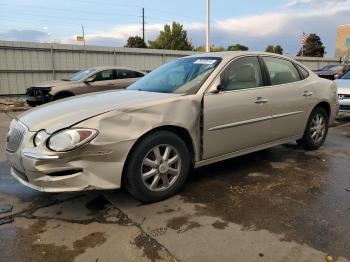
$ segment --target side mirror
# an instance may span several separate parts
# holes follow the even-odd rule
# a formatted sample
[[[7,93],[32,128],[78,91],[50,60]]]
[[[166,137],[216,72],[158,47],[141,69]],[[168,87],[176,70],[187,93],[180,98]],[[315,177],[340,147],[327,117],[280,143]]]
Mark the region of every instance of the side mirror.
[[[87,79],[83,82],[86,84],[88,84],[94,82],[92,79]]]
[[[211,93],[216,94],[221,92],[222,91],[222,87],[220,83],[219,85],[215,86],[217,87],[215,88],[211,91]]]
[[[91,76],[83,81],[85,82],[83,83],[86,83],[87,84],[95,81],[95,76]]]
[[[208,93],[215,94],[220,93],[222,91],[222,87],[220,78],[219,78],[215,80]]]

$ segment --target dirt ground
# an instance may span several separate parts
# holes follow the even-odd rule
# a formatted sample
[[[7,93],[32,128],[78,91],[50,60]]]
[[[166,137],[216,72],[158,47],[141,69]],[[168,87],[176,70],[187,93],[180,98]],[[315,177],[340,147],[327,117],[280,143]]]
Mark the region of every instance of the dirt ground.
[[[184,188],[178,195],[159,203],[144,205],[135,200],[123,190],[54,194],[40,193],[24,187],[10,176],[10,167],[4,155],[7,128],[15,113],[0,113],[0,207],[13,205],[12,212],[0,214],[0,219],[14,218],[13,222],[0,225],[0,261],[130,261],[346,261],[350,259],[350,118],[342,118],[330,132],[325,146],[317,151],[307,152],[292,143],[218,163],[195,170]]]

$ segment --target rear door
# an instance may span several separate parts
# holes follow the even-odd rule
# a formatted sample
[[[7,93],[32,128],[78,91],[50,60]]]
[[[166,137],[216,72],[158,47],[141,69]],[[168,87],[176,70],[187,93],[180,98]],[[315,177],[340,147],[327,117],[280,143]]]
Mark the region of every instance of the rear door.
[[[266,66],[266,68],[271,84],[269,95],[269,107],[272,118],[271,123],[271,141],[276,141],[296,136],[303,134],[310,111],[314,103],[313,96],[313,86],[306,78],[305,72],[301,72],[302,69],[308,74],[306,70],[302,68],[298,69],[297,65],[286,59],[266,56],[262,58]]]
[[[204,127],[203,142],[203,158],[208,159],[250,148],[264,144],[270,141],[270,127],[271,123],[269,113],[267,96],[269,92],[269,87],[264,86],[263,76],[258,58],[255,56],[249,56],[236,59],[229,63],[220,76],[220,80],[214,83],[220,83],[221,91],[217,93],[208,93],[204,95],[203,114]]]

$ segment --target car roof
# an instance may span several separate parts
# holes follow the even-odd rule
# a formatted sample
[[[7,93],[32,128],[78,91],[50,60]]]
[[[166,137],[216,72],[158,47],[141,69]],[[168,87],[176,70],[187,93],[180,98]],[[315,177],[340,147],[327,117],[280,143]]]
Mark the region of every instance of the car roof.
[[[224,52],[218,52],[202,53],[194,55],[192,56],[195,57],[219,57],[224,59],[225,58],[232,58],[245,55],[264,55],[273,56],[286,57],[278,54],[265,52],[249,51],[226,51]]]
[[[95,66],[97,67],[86,68],[89,69],[96,69],[94,70],[99,71],[113,69],[119,70],[117,69],[129,70],[139,72],[143,72],[143,71],[132,68],[127,67],[113,66]]]

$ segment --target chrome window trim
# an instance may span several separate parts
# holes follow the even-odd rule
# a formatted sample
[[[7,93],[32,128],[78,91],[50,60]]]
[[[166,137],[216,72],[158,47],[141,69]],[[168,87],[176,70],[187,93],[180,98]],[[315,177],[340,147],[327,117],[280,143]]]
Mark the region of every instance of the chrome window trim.
[[[293,85],[297,83],[301,83],[309,81],[310,77],[311,77],[310,70],[306,69],[304,65],[297,63],[296,65],[292,60],[283,57],[265,54],[261,55],[257,54],[250,54],[248,55],[241,55],[234,58],[228,61],[224,66],[217,74],[214,79],[208,86],[204,93],[204,96],[209,95],[215,95],[228,93],[242,91],[251,90],[255,90],[265,88],[281,87],[291,85]],[[297,65],[301,65],[309,74],[308,78],[301,79],[297,81],[278,85],[266,85],[258,87],[233,90],[221,91],[217,93],[214,93],[210,92],[210,88],[211,89],[213,84],[218,80],[223,72],[230,64],[236,60],[241,58],[245,58],[246,57],[262,57],[260,58],[268,57],[280,59],[285,60],[293,64],[293,66]],[[265,69],[261,68],[262,72]]]

